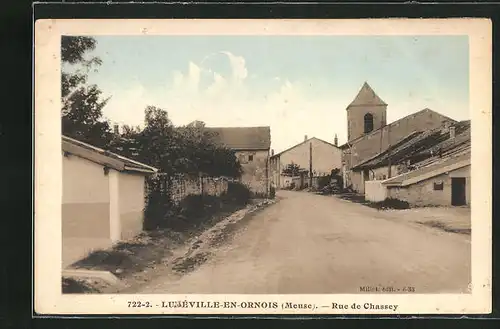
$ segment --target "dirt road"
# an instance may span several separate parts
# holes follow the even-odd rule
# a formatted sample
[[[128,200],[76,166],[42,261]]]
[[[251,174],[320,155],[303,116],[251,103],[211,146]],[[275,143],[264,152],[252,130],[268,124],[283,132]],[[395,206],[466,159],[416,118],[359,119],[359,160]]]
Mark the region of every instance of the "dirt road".
[[[360,293],[360,287],[392,287],[402,293],[405,288],[414,289],[416,293],[467,292],[470,276],[470,236],[444,232],[431,228],[398,220],[395,216],[364,206],[330,196],[320,196],[302,192],[279,191],[279,202],[254,215],[251,221],[228,243],[218,249],[210,260],[192,272],[179,278],[161,277],[142,287],[138,293],[238,293],[256,294]]]

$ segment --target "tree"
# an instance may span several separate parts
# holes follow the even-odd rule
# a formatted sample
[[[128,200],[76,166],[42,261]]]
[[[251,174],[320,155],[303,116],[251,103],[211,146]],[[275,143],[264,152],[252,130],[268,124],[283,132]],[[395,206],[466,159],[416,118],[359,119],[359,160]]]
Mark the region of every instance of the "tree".
[[[173,124],[168,117],[168,113],[163,109],[153,106],[147,106],[145,110],[145,118],[143,130],[136,134],[135,141],[138,148],[138,153],[141,161],[147,163],[160,169],[162,173],[172,174],[176,171],[174,167],[177,159],[179,146],[176,143]]]
[[[176,128],[178,144],[181,148],[182,168],[177,168],[182,172],[192,174],[202,173],[211,176],[226,176],[236,178],[241,176],[241,165],[237,159],[235,153],[231,150],[223,146],[214,143],[212,134],[205,129],[205,123],[200,121],[196,121],[186,126]]]
[[[144,129],[123,126],[121,135],[113,140],[111,149],[115,150],[121,154],[156,167],[163,173],[170,175],[179,174],[197,175],[201,173],[211,176],[226,176],[235,178],[241,176],[241,166],[233,151],[214,143],[211,135],[205,128],[205,124],[200,121],[185,126],[175,127],[168,117],[167,111],[153,106],[148,106],[145,110]]]
[[[286,166],[285,167],[282,171],[282,175],[292,177],[299,176],[301,172],[305,172],[299,165],[292,162]]]
[[[110,98],[102,99],[102,91],[95,85],[87,85],[87,76],[89,69],[98,67],[102,62],[100,58],[93,56],[88,56],[89,52],[93,51],[96,47],[97,42],[93,37],[75,36],[62,36],[61,41],[61,58],[63,66],[61,78],[62,116],[62,134],[99,147],[107,147],[111,138],[109,123],[102,119],[102,110]]]

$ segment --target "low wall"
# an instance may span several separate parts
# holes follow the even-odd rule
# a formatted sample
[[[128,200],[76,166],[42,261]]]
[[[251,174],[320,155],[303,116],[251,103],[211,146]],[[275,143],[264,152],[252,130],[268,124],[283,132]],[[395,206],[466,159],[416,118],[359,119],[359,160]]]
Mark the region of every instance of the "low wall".
[[[188,195],[202,195],[200,194],[219,196],[227,191],[228,187],[228,179],[221,177],[188,177],[180,176],[172,179],[170,187],[171,196],[174,203],[177,204]]]
[[[382,184],[382,181],[378,181],[377,180],[373,181],[366,181],[364,185],[365,193],[364,192],[365,198],[366,200],[372,202],[377,202],[382,201],[386,199],[388,194],[387,188]]]

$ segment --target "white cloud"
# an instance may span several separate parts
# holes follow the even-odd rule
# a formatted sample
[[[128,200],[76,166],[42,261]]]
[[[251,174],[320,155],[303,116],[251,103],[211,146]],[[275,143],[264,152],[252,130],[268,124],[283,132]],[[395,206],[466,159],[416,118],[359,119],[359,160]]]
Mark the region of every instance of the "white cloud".
[[[246,61],[244,57],[235,55],[230,52],[226,51],[222,51],[221,53],[227,55],[229,59],[232,70],[232,75],[235,81],[240,82],[238,81],[242,81],[247,78],[248,74],[248,71],[246,67]]]
[[[146,90],[143,85],[136,83],[124,90],[115,88],[102,88],[105,90],[104,97],[111,96],[110,99],[103,110],[104,117],[108,119],[114,123],[132,125],[142,125],[144,118],[144,109],[149,105],[154,105],[154,100],[148,95]]]
[[[265,97],[253,94],[246,84],[248,73],[245,59],[228,52],[222,52],[228,57],[231,69],[231,75],[226,77],[211,68],[203,68],[203,64],[189,63],[184,71],[176,71],[171,75],[167,86],[160,86],[154,90],[146,90],[143,85],[136,84],[125,90],[114,89],[110,91],[113,97],[103,112],[112,120],[126,124],[143,124],[144,108],[148,105],[154,105],[167,110],[172,121],[177,125],[186,124],[194,120],[203,120],[210,126],[255,126],[270,125],[272,132],[272,146],[277,152],[302,141],[304,134],[332,141],[336,132],[341,141],[346,119],[335,114],[338,110],[345,117],[345,111],[329,99],[329,95],[320,97],[312,94],[298,82],[272,78],[278,85],[275,90],[270,90]],[[209,78],[208,85],[201,84],[202,79]]]

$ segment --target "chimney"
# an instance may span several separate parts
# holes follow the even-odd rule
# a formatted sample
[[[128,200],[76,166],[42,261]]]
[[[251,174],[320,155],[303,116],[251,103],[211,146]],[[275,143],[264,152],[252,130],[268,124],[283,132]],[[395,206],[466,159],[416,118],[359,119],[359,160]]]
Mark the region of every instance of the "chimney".
[[[308,136],[306,135],[304,135],[304,140],[305,142],[308,138]]]
[[[449,129],[449,136],[451,139],[455,138],[455,126],[450,126]]]
[[[274,149],[271,149],[271,156],[274,156]]]
[[[114,133],[118,135],[119,133],[119,126],[120,125],[116,124],[114,126]]]
[[[337,134],[335,134],[334,141],[334,145],[337,146],[338,146],[338,141]]]

